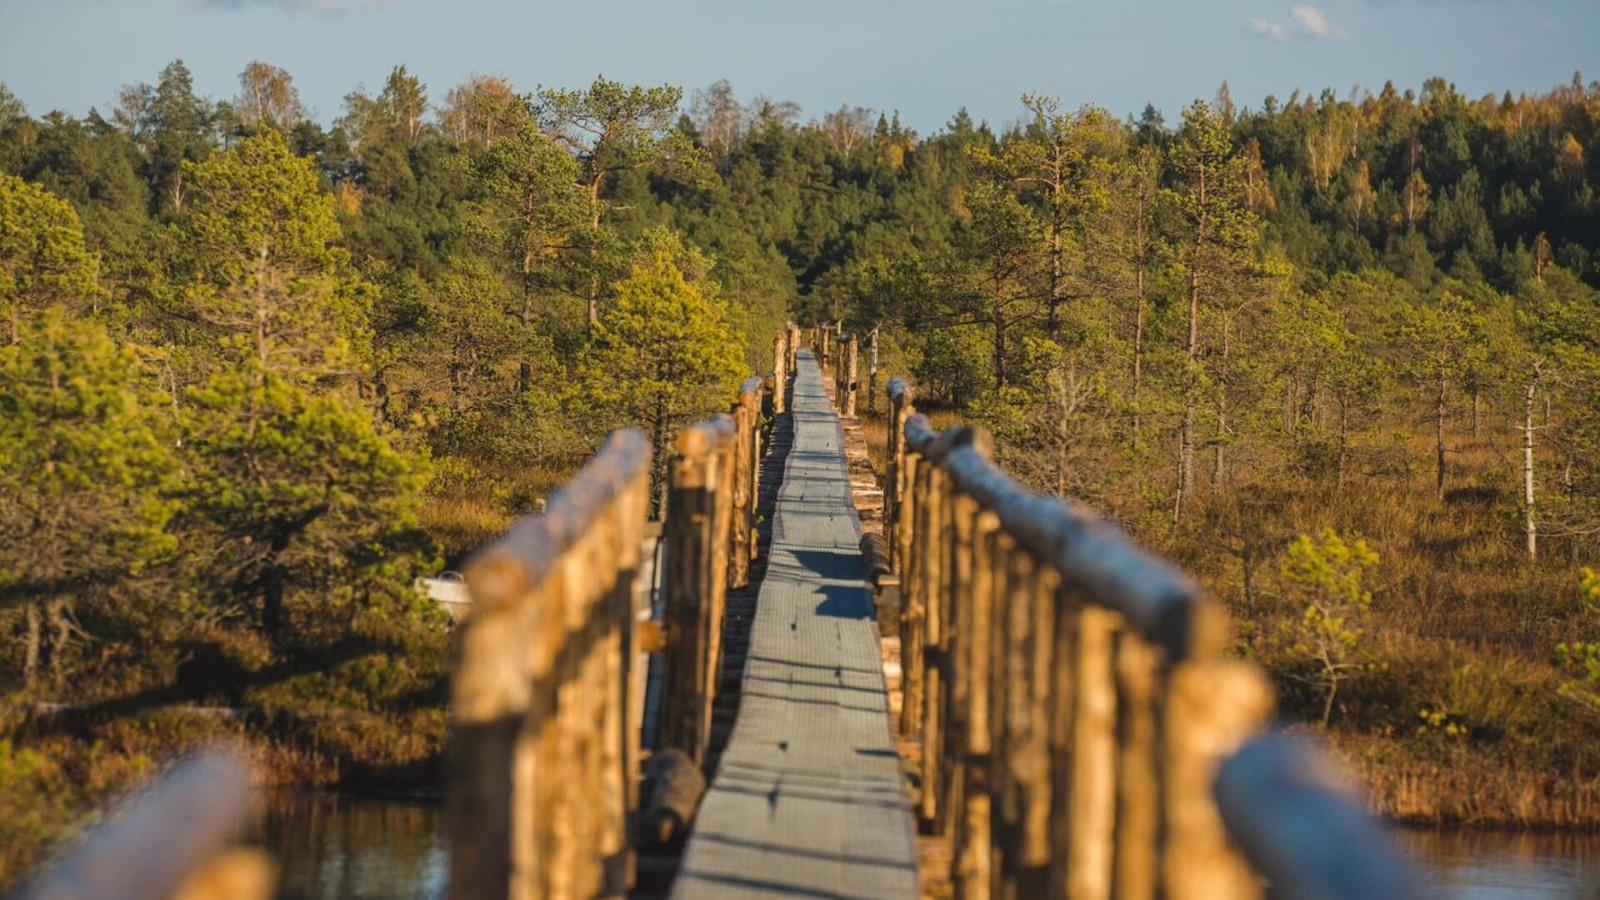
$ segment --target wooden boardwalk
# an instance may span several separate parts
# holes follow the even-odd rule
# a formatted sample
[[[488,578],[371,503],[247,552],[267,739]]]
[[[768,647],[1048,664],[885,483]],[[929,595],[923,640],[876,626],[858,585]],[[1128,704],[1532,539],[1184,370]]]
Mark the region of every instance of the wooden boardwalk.
[[[842,898],[916,897],[918,891],[915,830],[891,732],[876,626],[866,586],[839,422],[827,398],[820,370],[810,353],[800,353],[792,406],[794,438],[777,504],[768,568],[760,589],[743,680],[740,713],[698,815],[672,895],[685,898],[807,895]]]

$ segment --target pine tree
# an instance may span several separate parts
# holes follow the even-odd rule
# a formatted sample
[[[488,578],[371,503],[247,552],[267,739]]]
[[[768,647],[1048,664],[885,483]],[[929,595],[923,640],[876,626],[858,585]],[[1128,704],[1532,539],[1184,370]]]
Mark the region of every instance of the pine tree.
[[[660,250],[634,268],[632,275],[616,286],[616,299],[600,320],[581,365],[583,396],[614,423],[643,426],[652,437],[655,509],[659,515],[664,496],[667,443],[674,427],[727,403],[743,373],[743,352],[728,323],[724,305],[690,282],[669,253]]]
[[[86,251],[82,226],[70,205],[41,188],[0,172],[0,314],[6,319],[11,344],[20,341],[24,321],[57,304],[79,313],[91,312],[101,299],[98,258]]]

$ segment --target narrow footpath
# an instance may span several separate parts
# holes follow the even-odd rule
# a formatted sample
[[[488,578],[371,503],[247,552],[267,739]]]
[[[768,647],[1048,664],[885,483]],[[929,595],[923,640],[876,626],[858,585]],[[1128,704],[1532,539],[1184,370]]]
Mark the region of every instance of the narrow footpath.
[[[743,677],[739,712],[711,786],[698,813],[672,894],[680,898],[733,897],[915,898],[918,894],[915,830],[891,729],[876,626],[859,549],[860,530],[852,500],[839,421],[828,400],[819,366],[808,351],[800,351],[793,395],[793,441],[777,503],[767,571],[759,591]]]

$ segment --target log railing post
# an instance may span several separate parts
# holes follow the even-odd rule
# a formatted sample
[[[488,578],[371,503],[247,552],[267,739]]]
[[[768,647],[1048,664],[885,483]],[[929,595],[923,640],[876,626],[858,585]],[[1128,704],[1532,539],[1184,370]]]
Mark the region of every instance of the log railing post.
[[[685,429],[679,436],[669,478],[665,603],[667,639],[663,670],[661,747],[683,750],[697,765],[704,766],[709,744],[716,687],[720,674],[722,619],[727,587],[732,503],[732,480],[727,468],[732,465],[736,425],[727,415]]]
[[[748,585],[751,563],[757,549],[756,508],[758,492],[762,379],[753,377],[744,382],[733,409],[735,435],[733,446],[734,462],[729,473],[733,505],[733,517],[730,537],[729,586],[736,589]]]
[[[452,684],[449,830],[451,897],[500,898],[565,897],[627,891],[633,878],[630,839],[636,809],[637,739],[629,713],[633,703],[629,670],[634,649],[633,577],[639,565],[648,496],[649,446],[641,432],[614,433],[600,453],[548,503],[543,513],[520,520],[506,535],[476,555],[465,571],[473,608],[460,633],[457,665]]]
[[[790,352],[789,348],[790,332],[788,328],[777,333],[774,343],[773,364],[773,375],[774,381],[772,409],[775,415],[781,415],[786,411],[787,399],[787,385],[790,362]]]
[[[843,405],[840,410],[841,414],[848,418],[855,418],[857,413],[859,339],[853,334],[849,340],[847,349],[841,362],[841,367],[844,371],[843,381],[844,387]]]
[[[867,409],[869,414],[876,414],[879,376],[879,365],[878,350],[879,328],[875,325],[869,334],[869,362],[868,395]]]
[[[887,424],[887,465],[884,516],[884,526],[892,570],[902,575],[902,555],[898,536],[902,528],[899,511],[908,490],[906,482],[906,456],[904,432],[907,419],[914,414],[911,388],[903,381],[895,378],[889,385],[890,407]]]

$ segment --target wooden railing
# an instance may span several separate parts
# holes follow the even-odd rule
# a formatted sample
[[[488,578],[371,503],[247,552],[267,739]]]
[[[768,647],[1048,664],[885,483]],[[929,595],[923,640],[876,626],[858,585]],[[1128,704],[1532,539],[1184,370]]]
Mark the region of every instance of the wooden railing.
[[[1263,734],[1273,714],[1273,693],[1259,668],[1226,656],[1227,623],[1224,611],[1171,566],[1136,547],[1116,529],[1061,501],[1029,493],[993,465],[988,434],[971,426],[936,432],[914,408],[909,387],[897,379],[890,386],[887,522],[893,568],[901,579],[902,736],[921,744],[920,785],[914,802],[923,829],[952,839],[950,880],[958,897],[1023,896],[1212,898],[1261,896],[1263,873],[1284,897],[1403,897],[1410,879],[1394,849],[1348,796],[1309,776],[1323,766],[1308,748]],[[1315,839],[1325,822],[1338,846]]]
[[[728,589],[746,585],[756,548],[756,502],[761,451],[762,381],[753,377],[744,384],[732,413],[683,430],[670,471],[665,589],[666,649],[663,658],[661,746],[684,751],[696,765],[705,765],[711,736],[712,714],[722,667],[721,639]]]
[[[213,750],[195,754],[173,766],[165,775],[116,809],[52,868],[38,877],[17,896],[23,900],[265,900],[272,895],[276,879],[276,867],[264,853],[233,844],[243,837],[252,820],[251,773],[247,762],[232,753]]]
[[[465,572],[474,607],[463,628],[452,699],[452,752],[450,794],[451,896],[462,898],[594,897],[621,894],[634,885],[636,841],[679,835],[699,800],[721,663],[720,644],[727,590],[745,585],[757,547],[756,516],[765,382],[746,380],[730,413],[682,430],[669,466],[664,590],[660,619],[652,618],[647,593],[636,589],[647,510],[650,447],[640,431],[617,431],[589,464],[551,500],[542,514],[524,519],[472,561]],[[659,725],[645,746],[642,653],[659,653]],[[658,761],[653,796],[641,799],[642,760],[647,754]]]
[[[824,374],[825,383],[830,386],[833,404],[840,415],[846,418],[854,418],[857,414],[857,400],[860,386],[859,373],[859,341],[855,335],[844,332],[841,323],[825,323],[806,330],[809,343]]]
[[[474,606],[463,628],[451,699],[450,832],[450,895],[457,898],[593,897],[624,892],[633,881],[632,832],[639,808],[639,722],[643,704],[630,670],[636,663],[634,624],[639,616],[634,587],[648,505],[650,447],[641,431],[616,431],[593,460],[547,503],[544,513],[522,519],[503,537],[479,553],[465,571]]]

